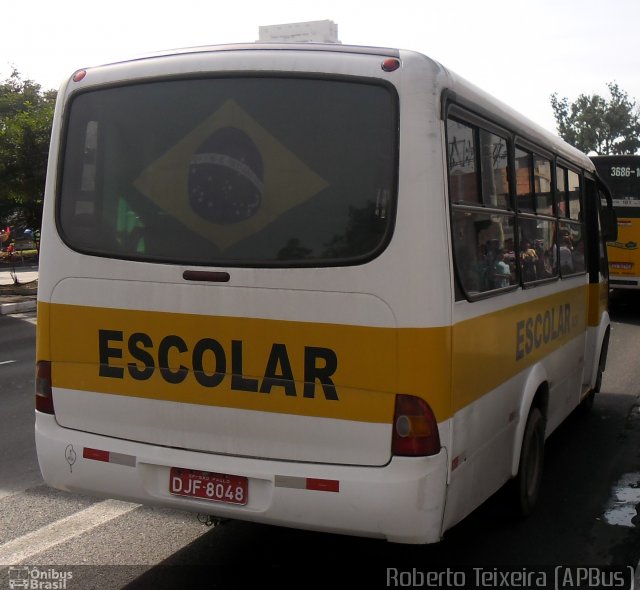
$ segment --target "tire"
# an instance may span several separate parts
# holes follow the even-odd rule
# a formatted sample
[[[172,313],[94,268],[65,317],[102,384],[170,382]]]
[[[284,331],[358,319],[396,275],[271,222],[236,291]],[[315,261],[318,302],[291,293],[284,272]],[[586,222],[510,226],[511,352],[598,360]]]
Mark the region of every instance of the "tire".
[[[596,382],[593,389],[594,393],[599,393],[601,389],[603,377],[603,373],[605,369],[609,343],[610,333],[608,328],[603,340],[600,358],[599,359],[597,375]]]
[[[582,416],[588,416],[591,412],[593,407],[596,394],[600,392],[602,384],[604,368],[606,364],[606,360],[608,348],[609,332],[607,332],[603,344],[599,360],[595,384],[591,391],[581,402],[578,407],[578,413]]]
[[[587,417],[591,413],[594,403],[595,399],[595,395],[597,390],[592,390],[580,403],[577,408],[579,415]]]
[[[539,409],[534,407],[529,414],[524,432],[518,472],[515,481],[515,487],[517,506],[521,515],[525,518],[532,513],[539,498],[542,482],[544,455],[545,421]]]
[[[593,390],[594,394],[600,392],[602,384],[603,377],[604,367],[606,360],[606,355],[603,359],[602,354],[606,354],[606,350],[602,352],[598,367],[596,381]]]

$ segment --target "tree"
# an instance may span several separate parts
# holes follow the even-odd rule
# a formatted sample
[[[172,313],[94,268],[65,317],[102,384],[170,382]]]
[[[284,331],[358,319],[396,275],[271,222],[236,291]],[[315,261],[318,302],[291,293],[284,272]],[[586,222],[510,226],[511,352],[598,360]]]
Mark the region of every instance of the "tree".
[[[607,84],[610,95],[610,101],[597,94],[591,95],[580,94],[570,105],[567,97],[559,99],[557,93],[551,94],[551,105],[553,109],[559,135],[567,142],[586,153],[595,152],[600,155],[617,154],[634,154],[640,147],[640,114],[635,102],[613,81]]]
[[[23,224],[37,230],[41,227],[42,211],[48,154],[56,92],[50,91],[43,92],[40,85],[30,80],[23,80],[18,71],[14,69],[11,75],[0,83],[0,219],[16,224]]]

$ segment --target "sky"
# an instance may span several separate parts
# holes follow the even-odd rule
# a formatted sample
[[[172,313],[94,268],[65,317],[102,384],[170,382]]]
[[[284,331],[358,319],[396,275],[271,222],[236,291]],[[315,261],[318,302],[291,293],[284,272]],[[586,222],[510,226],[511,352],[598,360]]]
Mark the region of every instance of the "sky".
[[[223,2],[219,0],[110,0],[102,3],[95,0],[31,0],[27,3],[13,2],[3,4],[0,40],[0,79],[6,78],[15,67],[25,79],[31,79],[46,89],[55,89],[76,70],[160,50],[203,45],[256,41],[259,26],[328,19],[336,22],[341,43],[412,49],[424,53],[506,103],[550,131],[556,131],[550,100],[552,92],[573,101],[580,93],[608,96],[607,83],[614,81],[634,100],[640,101],[640,49],[637,43],[640,0],[367,0],[326,0],[305,3],[299,0],[250,0]]]

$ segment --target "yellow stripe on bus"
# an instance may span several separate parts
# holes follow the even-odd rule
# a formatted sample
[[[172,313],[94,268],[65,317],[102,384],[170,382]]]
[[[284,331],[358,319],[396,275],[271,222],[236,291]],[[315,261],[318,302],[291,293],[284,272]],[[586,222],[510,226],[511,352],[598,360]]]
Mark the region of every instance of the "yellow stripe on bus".
[[[187,403],[374,422],[391,423],[394,410],[394,395],[399,387],[409,393],[420,380],[436,385],[434,398],[429,400],[436,412],[443,417],[451,411],[446,402],[448,383],[440,375],[446,375],[446,329],[397,331],[392,329],[245,318],[206,316],[40,303],[38,308],[42,318],[38,359],[51,360],[53,385],[57,387]],[[399,346],[405,350],[405,358],[397,359],[395,352]],[[435,374],[428,368],[433,359],[437,361]],[[150,361],[153,369],[145,368],[143,357]],[[43,328],[48,324],[49,343]],[[192,369],[202,368],[198,378]]]
[[[602,315],[608,309],[609,303],[609,284],[605,281],[598,284],[590,284],[588,288],[589,290],[589,302],[588,325],[591,327],[595,327],[599,326]]]
[[[454,412],[466,406],[549,354],[559,349],[574,338],[584,335],[587,323],[587,287],[581,287],[500,310],[456,324],[453,335],[453,406]]]
[[[573,339],[584,334],[589,313],[587,297],[594,290],[584,286],[460,322],[452,327],[422,328],[386,328],[247,318],[209,316],[39,303],[38,360],[52,360],[52,379],[55,387],[186,403],[380,423],[392,422],[395,392],[421,396],[428,401],[440,422]]]

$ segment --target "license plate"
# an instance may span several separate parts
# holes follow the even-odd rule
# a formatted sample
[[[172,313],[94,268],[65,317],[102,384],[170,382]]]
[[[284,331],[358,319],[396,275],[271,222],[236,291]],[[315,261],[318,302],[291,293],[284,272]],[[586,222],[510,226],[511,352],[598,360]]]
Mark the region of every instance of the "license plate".
[[[170,472],[169,490],[171,494],[196,498],[217,502],[239,505],[246,505],[248,501],[248,479],[245,477],[178,468],[173,467]]]

